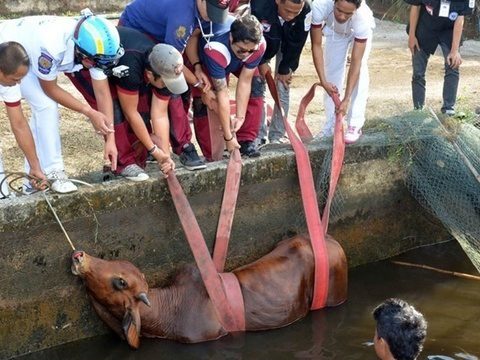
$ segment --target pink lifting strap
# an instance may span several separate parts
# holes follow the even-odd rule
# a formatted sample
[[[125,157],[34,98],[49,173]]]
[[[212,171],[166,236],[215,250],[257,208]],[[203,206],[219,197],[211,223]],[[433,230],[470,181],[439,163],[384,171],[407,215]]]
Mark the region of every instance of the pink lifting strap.
[[[229,299],[234,298],[242,297],[238,280],[234,294],[227,295],[228,289],[235,288],[235,284],[232,285],[232,279],[227,275],[227,281],[224,280],[217,271],[210,255],[199,226],[194,214],[180,184],[174,172],[170,171],[167,178],[167,182],[182,226],[198,267],[208,294],[215,308],[223,327],[228,331],[239,331],[245,329],[244,308],[239,314],[238,306],[233,306]],[[243,297],[241,301],[243,304]],[[237,309],[236,313],[234,309]]]
[[[341,114],[337,114],[334,128],[333,147],[333,152],[331,166],[331,171],[329,189],[322,220],[324,230],[324,234],[327,234],[331,204],[332,202],[343,164],[345,149],[345,142],[343,134],[343,118]],[[316,87],[322,86],[316,82],[302,99],[298,111],[295,125],[298,133],[302,140],[302,141],[307,142],[312,141],[313,137],[304,119],[306,108],[313,98],[315,94]],[[332,100],[337,108],[340,104],[340,100],[337,93],[332,94]]]
[[[274,81],[270,72],[266,76],[267,83],[276,105],[281,112],[286,130],[292,146],[296,155],[297,169],[299,177],[299,182],[302,198],[306,220],[315,260],[315,265],[314,276],[315,282],[311,309],[314,310],[325,307],[328,295],[329,275],[329,264],[324,232],[318,207],[317,199],[308,152],[304,145],[293,131],[288,122],[287,118],[283,114],[283,110],[280,105],[278,94]]]
[[[231,234],[231,230],[239,191],[242,167],[241,156],[239,150],[235,149],[231,154],[227,168],[227,172],[224,193],[217,231],[213,256],[213,261],[218,272],[223,272],[227,254],[229,241]]]

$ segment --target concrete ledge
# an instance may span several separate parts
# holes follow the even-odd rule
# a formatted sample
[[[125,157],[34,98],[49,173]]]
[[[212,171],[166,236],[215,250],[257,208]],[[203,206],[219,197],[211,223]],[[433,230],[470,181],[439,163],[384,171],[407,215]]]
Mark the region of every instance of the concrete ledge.
[[[69,272],[71,249],[42,196],[38,194],[0,202],[0,280],[2,290],[0,294],[0,355],[2,359],[99,334],[106,331],[93,312],[79,280]],[[193,261],[165,182],[155,170],[150,180],[143,183],[134,183],[122,180],[97,185],[92,189],[83,186],[78,193],[67,195],[48,195],[76,247],[99,257],[129,259],[143,271],[152,286],[165,284],[178,266]],[[328,231],[344,246],[351,266],[386,258],[416,246],[433,243],[448,237],[443,227],[424,212],[410,196],[403,185],[403,172],[399,165],[387,158],[388,150],[383,137],[366,137],[357,145],[348,147],[337,198],[341,197]],[[291,233],[305,231],[294,156],[289,146],[272,150],[266,149],[261,158],[244,161],[240,193],[234,221],[227,265],[228,269],[247,263],[268,252],[275,243]],[[225,178],[225,161],[209,165],[206,170],[195,172],[178,170],[177,175],[185,190],[210,248],[214,239]],[[322,142],[309,145],[314,174],[318,174],[329,145]],[[88,174],[87,179],[99,179],[101,174]]]

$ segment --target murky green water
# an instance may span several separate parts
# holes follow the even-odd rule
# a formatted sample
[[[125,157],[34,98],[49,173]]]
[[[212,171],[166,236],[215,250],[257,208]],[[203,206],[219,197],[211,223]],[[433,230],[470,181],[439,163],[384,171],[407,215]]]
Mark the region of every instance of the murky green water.
[[[400,297],[415,305],[426,317],[429,324],[427,340],[424,350],[419,359],[434,359],[433,355],[441,355],[456,359],[477,359],[480,355],[480,281],[467,280],[426,270],[394,265],[389,260],[353,269],[350,273],[348,302],[336,308],[313,312],[303,320],[283,329],[254,333],[231,335],[219,340],[202,344],[188,345],[162,340],[142,339],[141,349],[134,351],[130,350],[126,344],[113,335],[90,339],[22,357],[21,359],[66,359],[79,360],[112,359],[120,360],[187,359],[376,359],[373,348],[370,344],[373,336],[374,323],[371,313],[374,307],[388,297]],[[455,241],[444,244],[415,250],[397,257],[396,260],[414,262],[460,272],[477,273]]]

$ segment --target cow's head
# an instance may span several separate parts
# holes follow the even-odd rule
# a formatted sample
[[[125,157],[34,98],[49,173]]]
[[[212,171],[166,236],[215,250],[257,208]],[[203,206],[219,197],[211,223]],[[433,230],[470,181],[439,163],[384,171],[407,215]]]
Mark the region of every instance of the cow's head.
[[[151,306],[147,296],[148,290],[148,285],[143,274],[132,263],[125,261],[109,261],[90,256],[82,251],[75,251],[72,255],[72,273],[79,276],[83,279],[96,311],[103,321],[119,334],[124,336],[131,347],[138,348],[139,342],[141,323],[139,307],[145,305]]]

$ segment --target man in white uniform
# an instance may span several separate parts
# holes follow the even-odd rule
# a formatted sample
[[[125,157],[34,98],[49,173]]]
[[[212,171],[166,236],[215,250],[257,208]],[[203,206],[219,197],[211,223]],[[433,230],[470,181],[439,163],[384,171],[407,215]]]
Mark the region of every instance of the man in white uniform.
[[[58,104],[88,116],[98,134],[106,136],[104,157],[112,161],[112,168],[115,168],[117,155],[113,133],[113,106],[107,79],[102,70],[113,67],[123,53],[116,28],[105,19],[92,15],[88,10],[78,21],[72,18],[51,16],[34,16],[0,22],[0,41],[16,41],[24,46],[31,60],[31,68],[21,84],[21,93],[33,109],[30,124],[37,148],[41,166],[52,183],[52,189],[57,192],[66,193],[78,190],[76,186],[68,180],[65,174],[60,141]],[[98,101],[98,111],[81,102],[57,84],[58,72],[76,72],[84,67],[90,69],[95,94]]]
[[[321,83],[327,93],[324,100],[327,122],[320,134],[322,136],[331,136],[333,132],[335,113],[339,112],[346,116],[348,127],[345,137],[346,143],[352,143],[358,140],[361,135],[361,130],[365,121],[365,111],[368,94],[369,78],[367,63],[370,51],[373,31],[375,24],[372,12],[363,0],[315,0],[312,5],[312,20],[311,35],[313,58],[316,69]],[[343,89],[345,74],[347,54],[349,47],[353,42],[350,67],[348,73],[344,96],[341,100],[341,105],[336,109],[329,95]],[[325,37],[325,55],[322,49],[322,32]]]
[[[27,54],[24,48],[19,43],[13,42],[0,43],[0,101],[4,101],[8,118],[17,141],[20,147],[24,153],[30,165],[30,176],[46,181],[46,178],[42,171],[38,160],[32,135],[21,108],[21,96],[19,83],[29,70],[30,62]],[[7,183],[3,181],[1,188],[0,200],[9,194]],[[4,179],[2,159],[0,157],[0,182]]]

